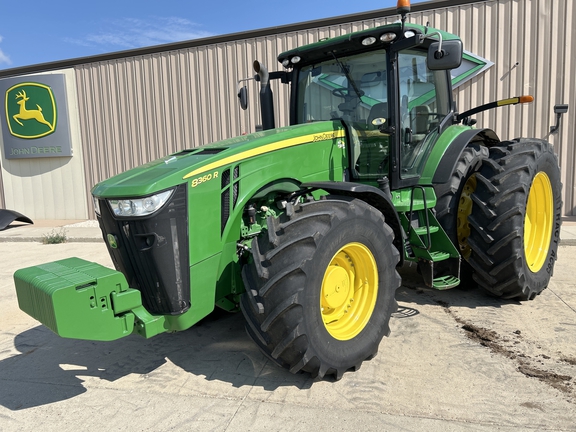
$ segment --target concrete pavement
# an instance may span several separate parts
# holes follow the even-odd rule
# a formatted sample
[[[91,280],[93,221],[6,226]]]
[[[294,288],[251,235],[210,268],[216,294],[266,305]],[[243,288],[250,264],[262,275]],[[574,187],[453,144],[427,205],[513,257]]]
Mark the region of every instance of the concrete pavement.
[[[59,221],[0,231],[0,345],[0,431],[159,431],[322,431],[576,431],[576,294],[574,276],[576,265],[571,257],[576,248],[565,243],[576,238],[570,224],[564,224],[559,255],[551,285],[532,302],[502,301],[474,288],[434,291],[423,286],[413,267],[402,268],[403,286],[395,293],[400,307],[391,319],[391,335],[382,341],[378,355],[355,372],[347,372],[340,381],[311,379],[307,374],[293,375],[271,363],[245,334],[242,315],[216,312],[189,330],[173,334],[162,334],[147,340],[135,335],[107,343],[62,339],[19,310],[12,277],[16,269],[74,256],[113,267],[98,228],[84,222]],[[46,246],[35,240],[63,226],[71,242]]]

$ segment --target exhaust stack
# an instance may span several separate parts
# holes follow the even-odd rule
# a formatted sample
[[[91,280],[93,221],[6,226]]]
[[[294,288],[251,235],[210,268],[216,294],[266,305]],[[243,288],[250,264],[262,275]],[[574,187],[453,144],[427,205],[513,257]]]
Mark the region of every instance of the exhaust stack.
[[[253,64],[253,68],[257,74],[256,80],[260,82],[261,87],[260,92],[260,98],[262,122],[262,126],[263,130],[266,130],[275,128],[275,124],[273,100],[273,96],[269,81],[269,73],[266,67],[256,60]]]

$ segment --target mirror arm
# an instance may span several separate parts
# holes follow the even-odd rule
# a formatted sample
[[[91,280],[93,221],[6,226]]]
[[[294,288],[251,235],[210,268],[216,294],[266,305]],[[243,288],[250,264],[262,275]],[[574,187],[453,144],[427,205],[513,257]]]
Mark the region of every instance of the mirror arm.
[[[443,41],[441,33],[438,31],[436,31],[429,34],[422,35],[422,39],[420,43],[423,43],[426,38],[431,38],[431,36],[438,36],[438,41],[439,43],[437,51],[436,58],[440,58],[443,56],[442,51],[442,45]]]
[[[245,82],[256,79],[252,77],[251,78],[247,78],[238,80],[237,86],[237,90],[240,91],[241,85],[241,83]]]

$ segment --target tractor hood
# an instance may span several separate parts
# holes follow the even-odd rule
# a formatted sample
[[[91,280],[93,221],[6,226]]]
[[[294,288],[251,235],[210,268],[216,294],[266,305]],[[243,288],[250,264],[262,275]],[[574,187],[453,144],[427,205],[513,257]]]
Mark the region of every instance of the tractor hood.
[[[143,197],[167,189],[204,174],[210,170],[215,170],[226,165],[274,151],[321,140],[331,139],[343,136],[342,130],[344,126],[338,121],[326,121],[311,124],[297,125],[260,132],[250,134],[228,139],[202,147],[181,151],[132,169],[112,177],[95,185],[91,192],[95,197],[106,198],[116,198]]]

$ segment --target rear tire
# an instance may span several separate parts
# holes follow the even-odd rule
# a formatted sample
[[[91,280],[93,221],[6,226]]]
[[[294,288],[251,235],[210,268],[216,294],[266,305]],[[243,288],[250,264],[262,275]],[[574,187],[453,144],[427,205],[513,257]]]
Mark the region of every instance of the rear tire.
[[[435,192],[437,197],[436,216],[440,224],[454,245],[462,256],[460,276],[462,287],[476,286],[472,276],[473,268],[467,263],[471,253],[468,243],[470,232],[468,217],[472,211],[473,204],[471,196],[476,187],[475,173],[481,168],[483,160],[489,156],[488,148],[478,143],[470,143],[462,152],[449,181],[443,184],[435,185]]]
[[[494,295],[507,299],[531,300],[548,286],[556,259],[560,233],[562,205],[560,171],[552,146],[545,141],[534,139],[518,139],[490,148],[490,158],[484,161],[482,169],[476,174],[477,186],[472,198],[474,202],[473,211],[469,219],[471,234],[468,242],[472,251],[470,262],[475,271],[474,278],[479,285]]]
[[[338,379],[350,368],[359,368],[362,362],[373,357],[377,352],[381,339],[390,332],[389,325],[390,316],[397,308],[395,292],[402,282],[395,268],[399,260],[399,253],[393,245],[393,233],[379,211],[358,199],[331,196],[329,199],[288,206],[285,214],[276,219],[268,218],[268,236],[262,235],[252,241],[253,260],[243,267],[242,274],[246,290],[241,300],[241,308],[246,319],[247,332],[266,355],[274,361],[294,373],[305,371],[314,376],[334,375]]]

